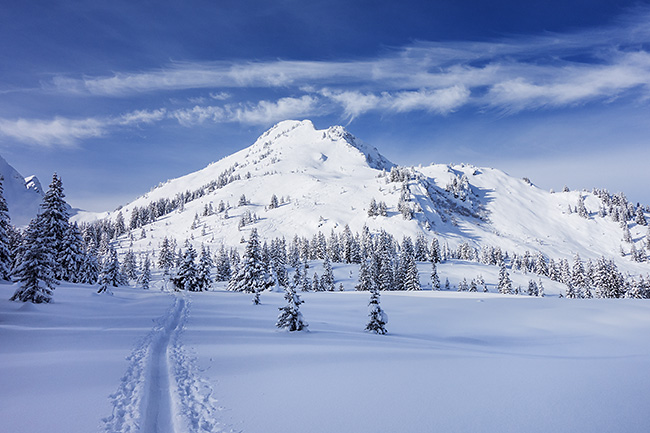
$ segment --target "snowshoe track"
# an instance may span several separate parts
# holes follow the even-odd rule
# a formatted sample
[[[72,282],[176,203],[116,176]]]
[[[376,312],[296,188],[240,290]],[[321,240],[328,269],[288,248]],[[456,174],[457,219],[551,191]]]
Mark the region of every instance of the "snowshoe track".
[[[183,296],[175,296],[172,306],[157,320],[157,324],[144,338],[127,358],[129,365],[117,391],[110,396],[113,409],[112,415],[103,419],[105,433],[182,433],[222,432],[223,428],[216,416],[218,410],[210,384],[199,375],[194,356],[188,353],[180,341],[180,337],[189,316],[191,301]]]

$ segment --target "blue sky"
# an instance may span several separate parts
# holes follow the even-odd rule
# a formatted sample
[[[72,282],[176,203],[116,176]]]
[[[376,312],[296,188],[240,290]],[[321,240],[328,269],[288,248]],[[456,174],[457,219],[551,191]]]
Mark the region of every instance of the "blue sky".
[[[309,118],[321,129],[339,123],[400,165],[461,162],[497,167],[519,177],[527,176],[544,189],[602,187],[625,192],[631,200],[650,204],[650,120],[650,6],[647,2],[598,0],[529,2],[515,1],[252,1],[45,1],[4,2],[0,17],[0,153],[24,175],[37,174],[45,184],[55,170],[62,176],[70,204],[91,210],[107,210],[131,200],[162,181],[194,171],[250,144],[265,130],[280,120]]]

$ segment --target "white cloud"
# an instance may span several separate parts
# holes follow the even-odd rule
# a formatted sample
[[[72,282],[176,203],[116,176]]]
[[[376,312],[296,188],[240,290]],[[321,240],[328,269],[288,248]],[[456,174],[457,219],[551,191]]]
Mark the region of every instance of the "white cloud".
[[[25,143],[45,146],[60,145],[64,145],[68,146],[73,145],[79,140],[100,136],[105,134],[107,129],[105,124],[99,120],[91,118],[78,120],[68,119],[60,117],[56,117],[52,120],[22,119],[12,120],[0,119],[0,134],[12,139]]]
[[[169,113],[169,117],[175,119],[184,126],[194,126],[208,121],[216,123],[235,122],[266,125],[289,118],[300,117],[306,117],[320,112],[320,101],[316,97],[305,95],[299,98],[282,98],[276,101],[269,101],[263,100],[256,103],[229,104],[223,107],[215,106],[195,106],[190,109],[179,109]]]
[[[650,88],[650,54],[642,52],[619,54],[616,63],[607,65],[585,66],[576,66],[566,67],[561,76],[553,76],[546,79],[539,77],[526,78],[522,77],[502,81],[493,85],[488,94],[487,103],[492,106],[512,110],[517,110],[547,106],[563,106],[586,102],[596,99],[610,99],[636,87],[644,88],[642,92],[646,94]]]
[[[212,99],[219,100],[226,100],[230,98],[231,98],[232,95],[226,92],[213,92],[209,93],[209,95]]]
[[[470,91],[463,86],[457,85],[447,88],[432,90],[424,89],[416,91],[404,91],[392,93],[384,92],[378,95],[371,93],[365,93],[353,91],[334,92],[326,88],[319,93],[342,106],[346,117],[354,119],[364,113],[371,111],[404,112],[419,110],[433,112],[439,114],[446,114],[465,104],[469,99]]]
[[[391,108],[398,112],[406,112],[416,110],[424,110],[441,114],[446,114],[465,104],[469,100],[470,92],[466,87],[459,85],[447,88],[434,90],[407,91],[401,92],[389,97],[388,103]]]
[[[266,125],[284,119],[330,113],[335,109],[351,121],[367,112],[394,113],[424,111],[436,115],[444,115],[466,106],[510,112],[532,109],[562,107],[593,102],[607,102],[622,95],[632,95],[645,104],[650,98],[650,8],[641,7],[609,27],[558,34],[548,33],[540,36],[514,37],[485,42],[416,42],[372,58],[329,61],[264,61],[176,62],[159,69],[141,72],[118,72],[111,76],[87,77],[54,77],[48,91],[104,97],[132,98],[145,93],[168,92],[189,89],[206,89],[206,96],[190,98],[174,96],[174,104],[192,103],[191,107],[174,109],[142,110],[103,119],[36,121],[1,121],[0,132],[6,136],[30,138],[37,143],[51,142],[65,144],[84,138],[102,135],[111,127],[147,124],[172,118],[185,126],[199,125],[205,122],[235,122]],[[231,89],[252,89],[242,93],[250,95],[261,89],[272,88],[274,92],[291,96],[274,100],[237,100]]]
[[[327,89],[323,89],[321,94],[339,104],[343,107],[345,116],[352,120],[364,113],[369,111],[378,109],[381,103],[381,97],[371,93],[364,93],[356,91],[346,91],[334,92]]]
[[[58,116],[51,120],[33,119],[20,119],[14,120],[0,119],[0,135],[28,144],[50,147],[55,145],[72,146],[81,140],[103,136],[108,133],[116,126],[130,126],[142,124],[150,124],[162,120],[166,115],[165,109],[151,111],[145,110],[133,111],[114,118],[106,118],[94,117],[82,119],[71,119]]]
[[[212,106],[198,106],[188,109],[179,109],[169,113],[169,117],[176,119],[180,124],[187,127],[204,123],[205,121],[220,122],[224,121],[226,118],[226,111],[222,107]]]
[[[305,95],[299,98],[282,98],[275,102],[269,101],[262,101],[252,106],[234,109],[232,115],[231,120],[251,124],[268,124],[291,118],[304,118],[318,113],[320,109],[318,99],[312,96]]]
[[[122,115],[117,119],[116,123],[123,125],[129,125],[145,123],[146,124],[151,124],[160,121],[165,118],[166,114],[166,110],[164,109],[150,110],[138,110]],[[106,123],[114,123],[110,121]]]

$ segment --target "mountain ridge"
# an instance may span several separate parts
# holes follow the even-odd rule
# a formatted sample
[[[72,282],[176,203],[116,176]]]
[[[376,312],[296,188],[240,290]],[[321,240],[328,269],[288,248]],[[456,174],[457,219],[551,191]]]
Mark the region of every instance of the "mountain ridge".
[[[202,170],[168,181],[109,215],[114,222],[120,212],[127,226],[137,230],[130,241],[119,242],[123,247],[142,251],[153,250],[164,236],[176,238],[180,245],[186,238],[197,244],[238,246],[250,227],[257,227],[263,238],[303,236],[309,238],[318,233],[340,232],[347,224],[353,232],[361,232],[365,226],[372,232],[385,230],[397,237],[424,235],[455,247],[465,242],[476,248],[495,246],[514,252],[541,252],[549,257],[570,259],[576,254],[593,259],[603,256],[616,259],[624,268],[636,273],[647,272],[646,265],[621,256],[619,250],[643,249],[647,241],[647,228],[629,220],[634,210],[629,203],[606,204],[612,197],[584,191],[548,192],[540,189],[527,180],[513,178],[500,170],[464,164],[455,165],[433,164],[423,167],[400,167],[389,161],[374,148],[358,140],[342,126],[317,130],[310,121],[283,121],[269,129],[250,146],[209,165]],[[625,242],[622,225],[610,212],[625,213],[626,229],[631,231],[632,243]],[[385,215],[369,213],[372,201],[385,205]],[[582,202],[586,213],[582,217],[575,211]],[[271,206],[273,195],[278,199],[278,206]],[[609,215],[601,215],[609,205]]]

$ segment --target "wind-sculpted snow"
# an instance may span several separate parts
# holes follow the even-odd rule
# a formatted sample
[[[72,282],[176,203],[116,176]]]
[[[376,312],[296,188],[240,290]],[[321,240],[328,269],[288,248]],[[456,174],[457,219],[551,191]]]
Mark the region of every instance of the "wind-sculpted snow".
[[[194,433],[222,431],[216,417],[216,401],[212,397],[212,389],[208,382],[198,377],[193,358],[187,353],[179,338],[189,315],[189,300],[181,296],[176,296],[172,305],[162,317],[158,319],[158,323],[133,351],[128,358],[129,364],[118,389],[111,397],[113,414],[103,420],[105,433],[166,433],[185,432]]]

